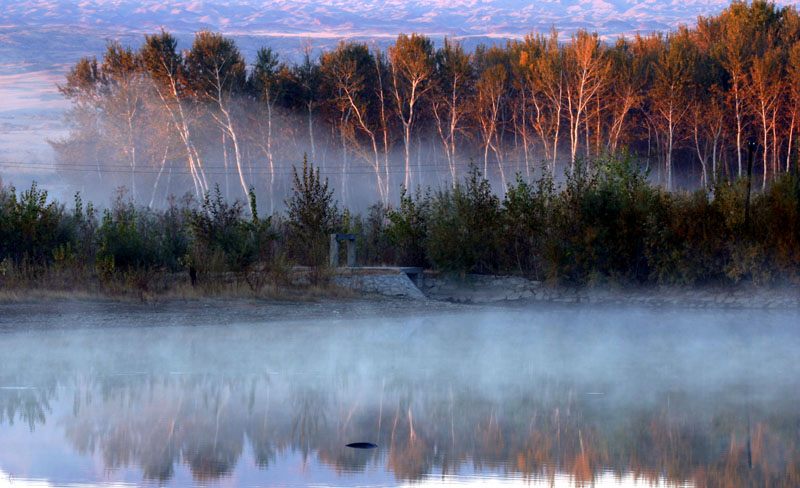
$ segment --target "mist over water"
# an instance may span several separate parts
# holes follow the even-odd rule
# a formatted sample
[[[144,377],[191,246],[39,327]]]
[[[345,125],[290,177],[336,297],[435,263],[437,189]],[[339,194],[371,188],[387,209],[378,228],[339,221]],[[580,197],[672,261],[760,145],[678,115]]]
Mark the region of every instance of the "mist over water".
[[[54,484],[120,482],[173,484],[388,485],[424,482],[494,480],[558,483],[625,482],[714,485],[724,480],[734,486],[791,486],[797,483],[800,366],[795,359],[800,343],[797,312],[688,312],[668,310],[602,309],[478,310],[420,317],[277,321],[239,315],[234,324],[224,310],[204,310],[200,321],[189,307],[182,311],[95,312],[83,315],[27,314],[4,315],[0,331],[0,471],[18,480],[44,479]],[[345,447],[351,442],[372,442],[379,448],[365,451]]]

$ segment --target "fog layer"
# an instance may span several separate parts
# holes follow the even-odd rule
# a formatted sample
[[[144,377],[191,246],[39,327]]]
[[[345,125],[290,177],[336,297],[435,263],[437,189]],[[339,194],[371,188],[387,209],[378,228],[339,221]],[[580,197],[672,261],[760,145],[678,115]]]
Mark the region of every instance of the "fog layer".
[[[795,483],[797,406],[800,367],[794,359],[800,336],[789,324],[797,323],[797,313],[697,312],[568,310],[469,313],[404,319],[370,319],[227,324],[223,313],[208,310],[204,322],[219,320],[220,325],[193,326],[186,314],[144,313],[137,315],[100,313],[82,317],[90,325],[114,324],[115,328],[74,329],[76,322],[63,323],[51,315],[31,318],[50,330],[2,333],[0,344],[0,436],[0,468],[19,478],[45,478],[57,483],[74,481],[74,474],[57,463],[33,463],[44,444],[58,446],[73,464],[102,461],[108,480],[121,473],[180,484],[219,479],[303,483],[285,467],[302,459],[326,484],[382,484],[425,479],[432,474],[501,473],[512,478],[594,480],[608,471],[642,480],[703,483],[726,479],[736,484],[791,485]],[[378,449],[366,453],[344,447],[348,442],[378,443]]]

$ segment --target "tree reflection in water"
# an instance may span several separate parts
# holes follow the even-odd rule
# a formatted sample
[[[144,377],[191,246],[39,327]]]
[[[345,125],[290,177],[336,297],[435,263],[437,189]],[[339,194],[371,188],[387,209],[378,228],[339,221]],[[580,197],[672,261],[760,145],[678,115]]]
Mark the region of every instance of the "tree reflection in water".
[[[344,352],[306,335],[274,344],[274,338],[254,340],[250,328],[230,329],[226,341],[202,341],[199,331],[149,331],[160,352],[119,359],[124,338],[111,335],[88,342],[94,352],[41,360],[41,365],[12,361],[0,374],[0,385],[31,386],[27,389],[0,389],[0,423],[27,422],[31,429],[51,419],[59,423],[71,448],[79,454],[100,453],[107,470],[136,465],[147,479],[165,483],[174,477],[178,465],[187,465],[194,479],[205,483],[231,474],[248,448],[252,450],[256,468],[267,472],[289,453],[299,453],[304,460],[329,465],[339,474],[367,471],[372,466],[390,471],[398,480],[416,481],[433,474],[451,475],[465,468],[553,481],[558,474],[569,474],[576,483],[591,483],[608,470],[654,483],[665,478],[669,483],[694,482],[702,486],[800,486],[799,386],[794,366],[773,358],[774,382],[763,383],[764,367],[747,376],[754,363],[719,381],[666,380],[647,366],[646,354],[655,354],[652,347],[634,359],[643,365],[642,378],[626,377],[629,386],[601,374],[554,367],[549,369],[519,358],[534,351],[508,352],[502,377],[481,378],[474,370],[454,368],[451,357],[437,364],[419,364],[420,358],[432,357],[424,347],[446,349],[453,336],[430,335],[415,344],[420,350],[406,358],[369,339]],[[53,411],[54,400],[63,394],[72,399],[72,411]],[[358,441],[376,442],[379,448],[367,452],[347,448],[345,444]],[[359,353],[369,364],[351,359],[344,368],[330,366]],[[12,359],[22,339],[0,349]],[[216,354],[235,342],[235,358]],[[185,352],[176,344],[186,343],[187,333],[197,345]],[[365,329],[345,331],[349,341]],[[377,348],[372,356],[363,356],[366,347]],[[611,373],[618,376],[627,369],[615,366]],[[667,351],[657,360],[664,361],[674,352]],[[795,348],[798,339],[790,339],[787,348]],[[478,344],[460,348],[468,354]],[[85,337],[70,346],[87,345]],[[175,351],[164,361],[163,350]],[[475,329],[464,332],[474,340]],[[764,361],[758,354],[749,359]],[[122,369],[131,373],[111,374]]]
[[[54,385],[44,387],[8,386],[0,390],[0,423],[7,422],[12,424],[16,421],[26,422],[30,430],[34,431],[37,424],[43,424],[46,420],[46,415],[51,412],[50,400],[54,394]],[[16,384],[13,378],[3,377],[0,381],[12,385]]]
[[[247,384],[239,378],[205,376],[199,378],[167,376],[159,379],[131,377],[123,388],[115,378],[116,394],[80,404],[74,414],[61,417],[67,440],[78,453],[101,452],[107,470],[130,465],[140,466],[146,479],[169,481],[178,463],[186,463],[197,481],[209,481],[228,475],[240,460],[246,442],[250,442],[258,468],[266,470],[283,454],[294,451],[335,468],[338,473],[363,472],[370,463],[382,465],[400,480],[418,480],[431,473],[453,474],[468,464],[477,471],[505,472],[533,479],[554,479],[557,472],[569,473],[577,481],[591,483],[598,474],[610,468],[621,476],[632,472],[636,478],[657,482],[664,475],[670,482],[694,481],[701,485],[772,486],[797,486],[800,463],[796,425],[800,417],[792,407],[800,398],[792,397],[778,410],[775,404],[754,405],[751,411],[750,447],[752,468],[748,467],[746,417],[734,404],[710,398],[692,398],[671,393],[660,402],[662,406],[652,411],[629,406],[621,408],[592,405],[594,398],[581,398],[576,387],[561,383],[557,393],[554,385],[537,385],[550,389],[549,401],[540,401],[530,392],[510,392],[495,401],[461,385],[416,393],[413,402],[407,391],[386,391],[382,413],[377,405],[348,404],[346,399],[361,393],[352,389],[336,392],[319,389],[293,390],[293,386],[255,377]],[[380,448],[367,454],[343,447],[349,440],[383,438]],[[101,398],[102,378],[75,392],[77,397]]]

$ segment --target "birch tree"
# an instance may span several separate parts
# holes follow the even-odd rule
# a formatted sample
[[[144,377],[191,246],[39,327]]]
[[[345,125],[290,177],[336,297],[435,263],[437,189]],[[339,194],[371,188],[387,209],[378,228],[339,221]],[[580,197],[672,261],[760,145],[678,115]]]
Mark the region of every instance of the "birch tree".
[[[737,173],[740,178],[743,174],[742,151],[743,139],[747,126],[745,101],[746,97],[745,84],[747,73],[747,67],[750,56],[748,46],[748,39],[745,22],[739,16],[728,16],[728,21],[724,23],[723,39],[721,43],[722,49],[722,62],[727,71],[730,78],[729,101],[732,106],[735,124],[735,142],[737,166]]]
[[[71,102],[72,106],[65,114],[65,120],[70,128],[68,137],[47,141],[55,151],[57,164],[66,168],[80,164],[92,169],[99,184],[104,181],[100,155],[103,150],[102,115],[100,108],[103,95],[102,88],[104,84],[103,76],[95,57],[83,57],[67,72],[65,84],[57,87],[60,94]],[[87,178],[81,178],[84,182]]]
[[[549,166],[549,172],[553,175],[558,155],[559,136],[563,118],[564,97],[566,92],[566,79],[564,71],[564,60],[563,51],[558,42],[558,34],[554,29],[550,37],[546,39],[542,36],[525,38],[526,46],[540,46],[533,49],[529,47],[524,61],[528,68],[529,99],[533,109],[529,112],[531,124],[540,137],[545,153],[545,158]],[[540,52],[541,56],[537,58],[531,51]]]
[[[571,152],[571,170],[574,166],[580,142],[580,132],[581,122],[587,117],[586,113],[590,103],[598,92],[606,80],[608,64],[603,55],[602,47],[597,34],[591,34],[581,29],[577,34],[573,35],[570,42],[565,48],[565,94],[569,121]]]
[[[689,41],[688,32],[682,30],[677,33],[670,35],[665,41],[654,72],[654,81],[651,91],[651,116],[655,127],[663,137],[664,164],[666,173],[666,189],[673,190],[673,154],[676,145],[682,135],[683,122],[689,108],[688,99],[689,87],[694,71],[696,62],[694,48]]]
[[[100,67],[103,78],[103,93],[101,106],[109,130],[116,144],[123,152],[130,168],[130,181],[131,195],[135,202],[137,196],[136,179],[137,166],[142,155],[137,152],[143,129],[141,122],[145,117],[143,105],[146,88],[139,57],[131,49],[116,42],[109,42]]]
[[[478,77],[477,81],[475,103],[475,116],[479,126],[482,140],[484,165],[484,175],[488,175],[488,158],[490,148],[494,154],[500,175],[503,192],[507,190],[507,185],[503,163],[501,113],[506,92],[507,70],[503,64],[495,64],[485,69]]]
[[[780,96],[782,92],[780,74],[782,69],[778,54],[775,50],[771,50],[762,57],[758,57],[753,60],[748,77],[748,93],[751,99],[750,107],[757,121],[761,137],[762,153],[762,191],[766,188],[768,173],[768,162],[770,151],[770,146],[773,153],[778,152],[777,141],[770,145],[769,136],[775,130],[776,119],[779,108]]]
[[[618,151],[619,145],[627,126],[630,122],[630,113],[640,108],[648,75],[648,60],[646,56],[647,50],[641,47],[647,40],[637,35],[633,42],[629,42],[623,37],[619,38],[613,47],[608,52],[610,64],[609,68],[613,81],[609,84],[608,95],[610,99],[608,113],[610,120],[606,149],[613,153]]]
[[[359,151],[372,167],[381,200],[384,204],[388,204],[388,190],[384,181],[384,175],[388,168],[383,168],[379,146],[379,132],[382,126],[379,116],[381,107],[374,107],[370,102],[377,101],[371,88],[380,81],[375,70],[372,55],[365,43],[341,42],[337,49],[323,56],[322,63],[322,70],[339,93],[339,105],[342,113],[347,113],[355,128],[353,132],[353,142],[359,150],[363,147],[357,134],[364,138],[371,151]]]
[[[787,136],[787,152],[785,162],[785,172],[790,170],[792,152],[795,147],[795,131],[800,119],[800,83],[795,82],[786,84],[786,91],[788,95],[787,106],[788,123],[789,125],[786,130]],[[789,47],[787,55],[787,61],[786,72],[788,80],[800,80],[800,40]]]
[[[390,187],[389,153],[393,137],[390,139],[390,121],[389,117],[390,111],[387,100],[389,94],[387,86],[389,78],[390,71],[387,65],[386,56],[379,50],[373,46],[373,58],[376,78],[376,82],[374,88],[374,94],[377,100],[378,106],[378,115],[383,148],[384,170],[384,193],[388,199]]]
[[[452,186],[456,184],[457,154],[457,141],[461,133],[465,130],[464,123],[467,113],[468,98],[471,92],[473,81],[473,73],[469,58],[467,54],[459,43],[445,37],[442,47],[435,53],[435,92],[431,99],[431,105],[438,134],[444,148]]]
[[[219,34],[201,30],[196,36],[191,49],[186,55],[186,65],[191,89],[197,98],[206,103],[212,118],[233,144],[236,167],[244,198],[250,206],[249,189],[244,177],[241,142],[234,120],[233,112],[237,96],[243,94],[246,84],[246,65],[233,40],[226,38]]]
[[[266,134],[264,134],[265,142],[263,149],[266,156],[269,175],[269,182],[268,187],[270,203],[270,213],[274,212],[275,175],[276,177],[273,135],[274,134],[273,123],[276,116],[277,102],[283,91],[288,68],[280,62],[277,53],[270,48],[262,48],[257,52],[256,61],[250,76],[250,85],[259,100],[263,103],[266,110]]]
[[[305,112],[308,132],[308,137],[310,152],[310,162],[315,165],[317,157],[314,128],[315,113],[318,103],[317,94],[320,88],[321,75],[320,73],[319,64],[314,61],[311,56],[312,49],[310,44],[306,43],[303,47],[303,62],[299,65],[293,67],[292,72],[295,83],[294,93],[290,95],[290,99],[294,102],[295,106],[301,106]]]
[[[388,51],[390,64],[392,93],[396,106],[396,114],[401,123],[403,130],[404,158],[405,168],[404,175],[404,185],[407,189],[411,183],[410,152],[411,140],[420,101],[433,86],[431,79],[434,70],[433,57],[433,45],[430,39],[425,36],[414,33],[410,36],[400,33],[395,43]]]
[[[189,95],[186,85],[186,72],[182,55],[177,50],[177,40],[171,35],[162,30],[160,34],[145,36],[145,42],[142,48],[141,55],[144,68],[149,74],[152,81],[152,87],[168,115],[170,120],[182,143],[186,159],[196,196],[200,199],[209,188],[199,151],[196,147],[189,121]]]
[[[535,136],[535,131],[530,123],[531,97],[535,95],[535,89],[532,83],[531,68],[536,61],[542,57],[540,43],[528,43],[529,36],[525,41],[512,43],[508,46],[511,69],[511,83],[514,92],[511,106],[515,140],[515,149],[519,146],[518,139],[522,139],[522,153],[526,177],[530,178],[531,172],[531,153],[534,148],[533,140]]]

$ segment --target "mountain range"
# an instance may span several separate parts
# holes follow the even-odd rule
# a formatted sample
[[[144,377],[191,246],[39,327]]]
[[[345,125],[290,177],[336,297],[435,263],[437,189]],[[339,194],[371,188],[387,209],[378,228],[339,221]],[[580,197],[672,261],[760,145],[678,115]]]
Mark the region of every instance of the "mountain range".
[[[86,0],[76,1],[54,0],[6,1],[0,13],[0,25],[29,27],[66,26],[122,32],[149,32],[162,27],[175,32],[192,32],[206,28],[232,35],[266,35],[314,37],[395,36],[400,32],[420,32],[432,35],[519,37],[533,31],[549,30],[553,25],[563,32],[584,28],[609,36],[638,31],[667,30],[680,24],[694,22],[697,16],[715,13],[727,6],[727,0],[486,0],[270,0],[205,1],[201,0]]]

